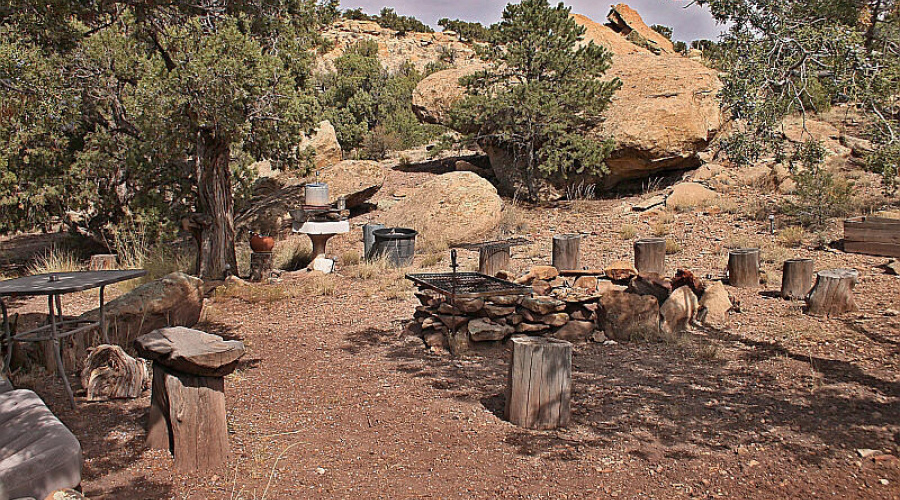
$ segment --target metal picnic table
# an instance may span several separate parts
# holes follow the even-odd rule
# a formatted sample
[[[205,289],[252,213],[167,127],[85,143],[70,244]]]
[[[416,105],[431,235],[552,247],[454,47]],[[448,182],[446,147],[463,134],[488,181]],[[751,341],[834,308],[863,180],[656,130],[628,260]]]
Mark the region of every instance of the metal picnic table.
[[[58,372],[63,382],[72,407],[75,407],[74,396],[63,366],[60,339],[98,326],[104,343],[108,343],[104,303],[104,290],[107,285],[140,277],[148,273],[144,270],[105,270],[101,271],[79,271],[42,274],[0,281],[0,306],[2,310],[4,337],[7,348],[3,371],[8,371],[10,367],[13,341],[26,342],[51,341]],[[39,296],[44,295],[48,296],[49,323],[29,331],[11,335],[8,312],[5,298],[20,296]],[[83,319],[62,320],[61,295],[100,287],[99,300],[100,304],[99,321]]]

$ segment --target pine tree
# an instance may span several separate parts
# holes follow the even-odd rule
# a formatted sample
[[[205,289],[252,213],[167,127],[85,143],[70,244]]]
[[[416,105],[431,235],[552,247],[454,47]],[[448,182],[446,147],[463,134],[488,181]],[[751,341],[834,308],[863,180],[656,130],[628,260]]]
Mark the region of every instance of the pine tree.
[[[605,81],[601,79],[610,64],[610,54],[606,49],[592,43],[581,44],[585,30],[569,16],[570,10],[561,3],[552,8],[546,0],[525,0],[519,4],[508,4],[504,10],[501,22],[492,28],[494,45],[480,54],[491,63],[487,69],[466,78],[467,96],[457,103],[451,113],[451,129],[471,131],[468,138],[488,146],[502,148],[511,154],[523,171],[528,197],[539,197],[537,180],[550,177],[566,177],[575,174],[601,175],[608,171],[604,163],[614,143],[589,138],[588,134],[602,121],[601,116],[620,84],[619,80]]]

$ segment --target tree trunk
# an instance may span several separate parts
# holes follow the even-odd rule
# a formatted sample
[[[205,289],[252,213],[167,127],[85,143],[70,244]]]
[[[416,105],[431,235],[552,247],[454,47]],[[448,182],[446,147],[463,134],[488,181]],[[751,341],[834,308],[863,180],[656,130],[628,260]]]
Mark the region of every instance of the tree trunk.
[[[580,246],[581,234],[557,234],[552,237],[552,265],[559,270],[570,270],[579,269],[580,265]]]
[[[479,255],[479,272],[491,276],[496,276],[497,272],[502,271],[508,271],[510,267],[510,257],[511,255],[510,248],[506,246],[500,247],[492,247],[488,246],[480,248]]]
[[[570,416],[572,344],[566,341],[537,337],[514,337],[512,341],[513,345],[512,357],[509,367],[509,374],[506,401],[506,415],[509,421],[516,425],[532,429],[550,429],[567,426]]]
[[[813,285],[814,259],[789,259],[784,262],[781,292],[782,298],[791,299],[805,299]]]
[[[211,216],[211,224],[203,230],[200,248],[198,273],[202,278],[215,279],[223,279],[227,274],[236,272],[237,268],[235,249],[234,208],[231,179],[229,167],[230,157],[230,143],[216,136],[208,130],[202,130],[198,133],[197,144],[197,166],[196,170],[198,193],[198,212]]]
[[[729,278],[729,285],[736,287],[755,287],[759,285],[759,250],[749,248],[732,250],[729,254],[728,270]]]
[[[666,243],[664,238],[646,238],[634,241],[634,261],[636,270],[640,274],[654,273],[660,276],[665,276],[665,257]]]
[[[859,273],[854,269],[830,269],[817,272],[817,280],[807,300],[809,308],[808,313],[815,315],[825,315],[840,314],[856,310],[853,291]]]
[[[213,470],[225,464],[229,448],[228,443],[226,411],[224,389],[224,377],[195,376],[168,369],[154,361],[151,400],[148,422],[147,445],[152,449],[166,449],[173,453],[176,471],[184,472]]]

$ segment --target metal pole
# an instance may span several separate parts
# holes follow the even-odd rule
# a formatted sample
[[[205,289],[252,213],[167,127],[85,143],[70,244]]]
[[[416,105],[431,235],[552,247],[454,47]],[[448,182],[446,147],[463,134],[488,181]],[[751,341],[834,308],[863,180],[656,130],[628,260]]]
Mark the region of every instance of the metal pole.
[[[63,382],[72,408],[76,409],[74,397],[72,390],[66,375],[64,366],[61,357],[61,345],[58,336],[56,322],[56,318],[54,312],[54,299],[58,299],[58,295],[48,295],[48,302],[51,325],[51,339],[59,375]]]
[[[109,344],[109,341],[106,322],[105,313],[104,294],[105,286],[101,286],[99,298],[100,302],[100,328],[102,339],[105,344]]]

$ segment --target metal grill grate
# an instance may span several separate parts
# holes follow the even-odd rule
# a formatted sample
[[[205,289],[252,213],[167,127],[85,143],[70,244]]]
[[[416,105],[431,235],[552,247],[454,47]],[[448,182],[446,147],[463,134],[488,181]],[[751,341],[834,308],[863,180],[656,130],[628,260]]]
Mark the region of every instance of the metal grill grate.
[[[405,276],[421,288],[427,288],[448,296],[458,298],[472,298],[502,295],[530,295],[532,291],[531,287],[524,286],[476,272],[464,272],[460,273],[433,273],[409,274]]]

